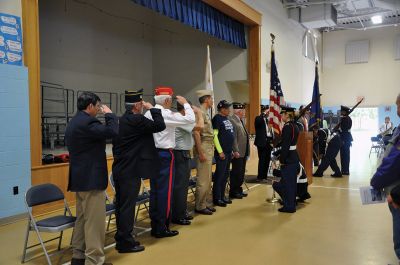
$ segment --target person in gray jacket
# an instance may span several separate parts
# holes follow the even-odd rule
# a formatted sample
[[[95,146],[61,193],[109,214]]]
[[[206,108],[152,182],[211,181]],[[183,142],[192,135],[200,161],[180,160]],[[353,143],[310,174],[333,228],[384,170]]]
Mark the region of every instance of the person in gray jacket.
[[[249,135],[245,127],[243,120],[245,117],[245,105],[240,103],[236,103],[236,102],[232,104],[233,106],[233,110],[234,114],[231,116],[229,118],[234,128],[235,136],[233,147],[232,170],[230,176],[230,198],[235,199],[241,199],[247,196],[247,193],[244,193],[242,187],[244,180],[247,159],[250,153],[249,140]]]
[[[399,209],[393,205],[392,200],[393,194],[396,199],[396,194],[398,191],[397,187],[400,183],[400,130],[398,126],[393,135],[387,146],[381,165],[378,168],[371,180],[371,186],[377,190],[381,190],[383,189],[388,196],[388,202],[390,211],[392,215],[393,227],[393,236],[394,250],[400,262],[400,209]],[[397,114],[400,118],[400,94],[399,94],[396,101],[397,109]]]

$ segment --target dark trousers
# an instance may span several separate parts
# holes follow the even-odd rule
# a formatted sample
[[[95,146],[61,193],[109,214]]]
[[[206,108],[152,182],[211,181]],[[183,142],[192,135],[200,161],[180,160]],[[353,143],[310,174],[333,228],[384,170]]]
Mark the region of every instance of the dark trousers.
[[[295,210],[296,208],[297,183],[297,174],[299,167],[298,163],[294,164],[281,165],[281,180],[278,182],[274,182],[273,187],[275,191],[279,194],[283,201],[284,207],[289,210]]]
[[[333,170],[335,174],[340,175],[341,171],[336,161],[336,157],[339,152],[340,148],[340,144],[336,142],[336,141],[336,139],[332,139],[333,142],[328,144],[327,150],[325,155],[322,159],[321,163],[318,168],[315,174],[319,175],[323,175],[324,171],[330,166],[332,170]]]
[[[230,171],[231,153],[225,153],[225,158],[223,161],[219,156],[215,156],[216,164],[216,169],[214,174],[213,195],[213,200],[215,201],[224,199],[225,195],[225,190],[228,178]]]
[[[159,175],[150,179],[150,210],[151,226],[154,232],[157,233],[161,232],[169,228],[170,218],[171,204],[173,187],[174,175],[174,162],[175,164],[173,150],[160,150],[158,151],[160,162],[160,170]]]
[[[266,179],[268,175],[268,171],[270,163],[272,148],[268,143],[266,147],[259,147],[257,146],[258,155],[259,159],[258,164],[258,172],[257,179]]]
[[[172,220],[178,220],[182,219],[186,217],[187,203],[188,189],[191,170],[190,165],[190,152],[186,151],[174,150],[175,160],[175,175],[173,188],[172,211]]]
[[[400,209],[397,209],[392,206],[392,205],[389,205],[389,209],[390,209],[392,215],[393,225],[393,237],[394,249],[397,257],[400,261]]]
[[[351,142],[347,142],[343,141],[340,151],[341,163],[342,173],[349,173],[350,156],[350,152]]]
[[[140,177],[133,174],[133,175],[113,176],[116,193],[115,196],[115,203],[116,209],[115,213],[116,217],[117,233],[116,231],[115,238],[117,247],[128,248],[134,246],[135,241],[132,235],[134,225],[135,211],[135,207],[141,183]]]
[[[232,169],[230,173],[230,195],[241,194],[243,193],[242,185],[243,185],[246,167],[246,163],[247,161],[246,157],[242,157],[240,158],[233,158],[231,162],[232,166]]]

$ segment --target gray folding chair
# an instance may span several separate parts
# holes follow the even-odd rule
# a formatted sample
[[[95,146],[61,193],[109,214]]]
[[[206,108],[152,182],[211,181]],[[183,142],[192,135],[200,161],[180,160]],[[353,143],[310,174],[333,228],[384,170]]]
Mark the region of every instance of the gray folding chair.
[[[195,194],[196,183],[197,183],[196,175],[192,176],[190,176],[188,189],[191,191],[189,193]],[[190,163],[191,170],[198,168],[197,167],[197,163],[196,159],[191,158]],[[193,201],[195,200],[194,198]]]
[[[25,195],[25,203],[29,215],[27,229],[22,258],[22,263],[26,262],[26,253],[28,249],[41,245],[49,265],[52,264],[49,257],[57,253],[61,250],[61,244],[63,236],[63,231],[70,228],[73,228],[75,223],[76,217],[73,216],[65,199],[63,192],[58,187],[53,184],[42,184],[29,188]],[[64,200],[64,215],[59,215],[39,220],[35,219],[32,213],[32,207],[54,202]],[[57,252],[49,254],[44,244],[57,239],[59,239]],[[40,243],[34,245],[28,246],[29,235],[30,231],[35,231]],[[45,241],[44,242],[39,232],[60,233],[59,236]]]
[[[370,147],[369,158],[373,152],[376,153],[377,157],[380,157],[384,152],[385,146],[383,140],[377,137],[371,137],[371,149]]]
[[[136,223],[145,219],[147,218],[144,218],[139,220],[138,218],[140,210],[146,209],[147,213],[149,213],[149,208],[148,204],[150,200],[150,191],[146,186],[143,178],[141,178],[142,191],[138,196],[136,203],[134,226],[135,229],[147,230],[146,228],[138,227],[137,228]],[[115,184],[113,179],[112,172],[109,176],[109,181],[114,192],[116,192],[115,188]],[[110,216],[108,223],[108,226],[111,220]],[[114,214],[115,212],[115,206],[113,203],[114,207]],[[134,235],[137,235],[136,231]]]

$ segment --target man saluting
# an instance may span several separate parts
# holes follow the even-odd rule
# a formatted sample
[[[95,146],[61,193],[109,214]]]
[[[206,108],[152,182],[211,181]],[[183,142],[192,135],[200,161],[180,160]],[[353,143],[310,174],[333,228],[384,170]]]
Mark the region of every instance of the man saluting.
[[[125,104],[126,112],[119,120],[119,135],[113,141],[113,153],[114,157],[113,170],[113,176],[116,192],[116,213],[117,233],[115,234],[116,248],[120,253],[126,253],[143,251],[144,247],[134,240],[132,235],[134,223],[134,214],[135,206],[141,183],[141,177],[147,177],[152,178],[157,177],[159,168],[158,155],[154,143],[153,134],[164,130],[166,126],[160,110],[155,108],[149,103],[142,101],[143,90],[137,91],[125,91]],[[149,110],[153,120],[146,118],[143,114],[143,109]]]

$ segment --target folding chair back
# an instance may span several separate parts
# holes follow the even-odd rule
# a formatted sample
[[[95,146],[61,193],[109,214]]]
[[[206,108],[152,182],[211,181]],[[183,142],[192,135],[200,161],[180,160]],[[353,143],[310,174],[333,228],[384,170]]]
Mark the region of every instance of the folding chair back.
[[[190,160],[190,164],[191,170],[198,168],[197,167],[197,160],[193,158]]]
[[[57,201],[62,200],[64,199],[64,195],[60,189],[56,186],[56,185],[48,183],[50,184],[43,184],[31,187],[27,192],[25,197],[26,203],[29,207],[31,207],[49,203]]]

